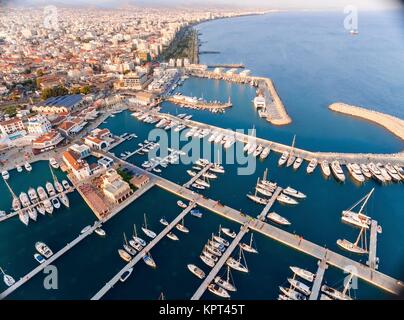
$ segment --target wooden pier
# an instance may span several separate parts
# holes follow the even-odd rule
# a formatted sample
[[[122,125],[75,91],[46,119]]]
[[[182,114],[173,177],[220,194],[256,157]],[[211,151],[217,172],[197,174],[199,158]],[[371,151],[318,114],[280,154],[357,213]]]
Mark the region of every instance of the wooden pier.
[[[318,298],[325,271],[328,267],[325,259],[322,260],[318,262],[318,267],[316,275],[314,281],[309,298],[309,300],[317,300]]]
[[[192,184],[207,172],[213,165],[213,163],[210,163],[207,165],[201,170],[193,177],[186,183],[183,186],[186,188],[188,188],[193,185]]]
[[[243,225],[249,222],[249,228],[283,244],[315,258],[321,261],[326,255],[327,264],[331,265],[344,271],[349,270],[354,270],[353,275],[388,292],[395,294],[399,294],[404,288],[404,283],[387,275],[373,269],[361,263],[357,262],[338,253],[332,251],[305,239],[301,236],[285,231],[282,229],[254,218],[214,200],[204,197],[197,193],[175,183],[141,169],[132,164],[128,163],[127,165],[133,167],[147,175],[155,182],[157,186],[190,201],[194,201],[197,205],[216,213],[230,220],[234,221]]]
[[[124,272],[129,270],[129,269],[134,267],[140,260],[143,260],[143,257],[158,243],[195,207],[195,203],[192,202],[166,227],[152,240],[143,248],[143,250],[136,254],[130,262],[123,268],[92,297],[91,300],[98,300],[102,298],[120,279]]]
[[[239,232],[237,235],[217,262],[208,275],[204,280],[191,298],[191,300],[199,300],[210,284],[211,284],[215,277],[226,262],[230,256],[244,236],[248,231],[248,222],[241,227]]]
[[[282,191],[283,190],[279,185],[268,202],[257,218],[258,219],[262,221],[264,221],[269,211],[278,197]]]
[[[377,243],[377,235],[378,223],[376,220],[372,220],[370,230],[370,231],[369,251],[367,265],[372,269],[378,269],[378,263],[377,261],[378,259],[376,255]]]

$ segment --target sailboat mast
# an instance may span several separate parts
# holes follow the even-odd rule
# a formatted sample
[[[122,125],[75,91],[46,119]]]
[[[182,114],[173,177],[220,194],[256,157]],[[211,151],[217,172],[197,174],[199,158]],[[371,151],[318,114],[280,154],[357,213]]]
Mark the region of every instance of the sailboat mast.
[[[372,188],[372,189],[367,196],[359,211],[360,214],[368,201],[373,192],[374,192],[374,188]]]
[[[128,242],[127,241],[126,234],[124,233],[123,232],[125,244],[127,245]]]
[[[268,168],[266,168],[264,172],[263,179],[265,182],[267,179]]]
[[[13,197],[13,198],[17,198],[18,199],[16,195],[12,189],[11,187],[5,179],[4,181],[6,185]]]
[[[346,283],[342,292],[344,296],[345,294],[346,296],[346,293],[350,286],[351,281],[353,277],[353,276],[352,272],[349,277],[349,279]]]

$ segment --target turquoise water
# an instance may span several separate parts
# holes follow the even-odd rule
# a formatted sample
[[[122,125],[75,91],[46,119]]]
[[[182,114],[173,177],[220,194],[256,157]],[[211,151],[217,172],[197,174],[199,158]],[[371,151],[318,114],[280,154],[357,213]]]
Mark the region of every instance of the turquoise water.
[[[337,53],[346,41],[361,41],[361,36],[375,37],[383,35],[379,28],[394,28],[394,22],[382,25],[384,17],[373,17],[369,27],[376,29],[375,34],[360,24],[360,35],[354,39],[338,29],[340,16],[336,14],[328,15],[291,13],[209,22],[199,26],[204,44],[203,49],[221,50],[222,55],[202,56],[203,61],[244,62],[254,73],[272,77],[294,121],[292,125],[280,128],[274,128],[257,117],[251,104],[255,92],[251,87],[209,80],[191,79],[178,89],[186,94],[225,101],[230,95],[235,106],[223,116],[197,111],[183,110],[167,104],[162,111],[194,114],[194,118],[227,128],[240,129],[257,128],[257,135],[276,141],[288,143],[297,132],[297,146],[315,150],[394,152],[403,149],[403,144],[382,129],[362,121],[332,114],[326,108],[328,104],[337,100],[378,107],[382,111],[400,115],[399,100],[403,93],[387,89],[398,85],[402,73],[388,69],[390,55],[400,58],[401,44],[382,37],[373,50],[358,44],[354,55],[371,55],[372,51],[388,55],[379,58],[379,65],[372,64],[373,75],[389,85],[372,88],[381,92],[371,93],[371,75],[346,71],[344,65],[354,63],[340,58],[341,68],[334,66],[326,81],[317,81],[328,72],[327,65],[333,64],[334,57],[313,59],[311,50],[315,51],[327,44],[323,50]],[[341,253],[334,242],[339,238],[354,239],[356,231],[340,222],[340,212],[353,204],[373,187],[377,189],[369,205],[369,214],[383,226],[383,233],[378,238],[378,255],[380,259],[380,270],[398,278],[403,265],[404,243],[402,239],[403,207],[401,202],[403,191],[401,183],[382,187],[370,181],[360,188],[349,180],[343,185],[336,183],[333,179],[325,180],[318,169],[309,177],[302,166],[296,173],[293,169],[276,167],[279,155],[272,153],[265,162],[258,161],[255,173],[248,176],[238,176],[236,165],[225,165],[226,173],[211,183],[212,187],[203,194],[253,216],[258,214],[262,208],[248,200],[245,195],[252,190],[258,176],[262,176],[264,169],[269,167],[270,177],[282,186],[291,185],[306,193],[309,197],[293,208],[276,204],[272,209],[293,222],[288,230]],[[164,215],[169,221],[182,210],[176,205],[176,197],[155,187],[104,225],[107,238],[91,235],[55,262],[59,273],[59,290],[44,290],[43,285],[44,274],[39,274],[11,295],[9,299],[89,299],[125,265],[116,252],[122,245],[124,231],[130,237],[134,223],[140,228],[146,212],[150,227],[157,232],[163,229],[158,220]],[[127,282],[117,284],[104,299],[157,299],[162,291],[168,299],[188,299],[197,288],[200,281],[187,270],[186,264],[193,263],[208,271],[198,257],[203,245],[220,224],[236,229],[237,225],[204,210],[204,216],[202,220],[189,216],[185,218],[185,225],[192,231],[186,235],[175,230],[181,241],[162,240],[151,252],[158,265],[155,271],[140,262]],[[77,236],[82,228],[95,220],[95,216],[75,192],[70,196],[72,205],[70,209],[57,210],[52,216],[39,217],[38,221],[26,227],[15,218],[0,223],[0,266],[17,279],[35,267],[36,262],[33,258],[35,241],[42,240],[56,251]],[[233,272],[238,291],[232,295],[232,299],[275,299],[278,293],[278,285],[282,285],[290,275],[288,266],[295,265],[316,271],[316,260],[288,248],[263,236],[255,235],[259,255],[245,254],[250,271],[247,275]],[[116,155],[136,148],[138,143],[146,139],[153,126],[139,122],[126,111],[108,120],[104,126],[116,134],[135,132],[140,137],[124,143],[113,150]],[[10,181],[17,194],[31,186],[43,185],[51,178],[47,162],[34,163],[32,173],[11,173]],[[177,183],[184,183],[188,178],[186,171],[191,166],[179,164],[166,168],[161,175]],[[360,299],[391,298],[387,294],[360,281],[355,294]],[[325,281],[331,285],[340,286],[344,275],[342,271],[331,268],[326,271]],[[11,198],[5,188],[4,183],[0,182],[0,208],[6,210],[10,207]],[[346,74],[360,85],[363,98],[350,82],[339,81]],[[294,56],[300,59],[290,59],[286,65],[276,52],[281,47],[287,57]],[[132,156],[129,161],[139,165],[147,156]],[[388,44],[396,49],[391,53],[382,48]],[[315,66],[305,66],[304,57],[310,63],[317,60]],[[288,42],[289,36],[295,33],[296,42]],[[340,38],[339,42],[327,40],[331,37]],[[215,298],[207,292],[203,298]],[[366,26],[366,16],[360,19]],[[383,75],[380,69],[390,70]],[[299,70],[309,73],[301,76]],[[6,288],[0,283],[0,292]],[[402,63],[394,69],[404,68]],[[301,26],[290,25],[290,21]],[[317,26],[314,32],[310,26]],[[359,261],[360,257],[350,256]]]

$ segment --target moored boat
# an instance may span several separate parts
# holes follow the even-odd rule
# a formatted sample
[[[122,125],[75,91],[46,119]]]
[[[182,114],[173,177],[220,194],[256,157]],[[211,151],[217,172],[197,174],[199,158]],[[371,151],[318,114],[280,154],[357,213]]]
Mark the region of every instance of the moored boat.
[[[324,176],[328,178],[330,176],[331,172],[330,168],[329,163],[327,160],[323,160],[320,164],[321,169],[323,174],[324,174]]]
[[[43,256],[46,258],[50,258],[53,254],[52,250],[44,243],[39,241],[35,243],[35,249]]]
[[[280,166],[284,165],[287,161],[289,156],[289,153],[286,151],[284,151],[281,156],[279,160],[278,161],[278,165]]]
[[[301,268],[294,266],[290,266],[290,270],[291,269],[293,273],[306,280],[310,282],[313,282],[315,277],[315,274],[311,272]]]
[[[267,218],[274,222],[279,224],[282,225],[291,225],[291,223],[285,218],[281,216],[275,212],[270,212],[269,214],[268,212]]]
[[[316,168],[318,164],[318,160],[314,158],[312,159],[311,159],[306,169],[306,172],[309,174],[313,173]]]
[[[309,287],[305,284],[295,279],[289,278],[288,277],[288,281],[291,285],[294,288],[306,295],[310,295],[311,291]]]
[[[342,169],[338,160],[333,160],[331,164],[331,168],[332,172],[337,180],[341,182],[344,182],[345,180],[345,175]]]
[[[230,294],[223,288],[215,284],[209,284],[208,289],[211,292],[216,295],[220,297],[226,298],[230,298]]]
[[[306,198],[306,196],[305,194],[294,189],[288,186],[287,188],[283,189],[283,191],[282,192],[287,195],[300,199],[302,199]]]
[[[290,197],[286,195],[281,193],[277,198],[277,201],[281,203],[290,205],[294,205],[298,204],[298,202]]]
[[[204,279],[205,277],[206,276],[204,271],[195,265],[193,264],[188,264],[187,267],[190,272],[191,272],[200,279]]]

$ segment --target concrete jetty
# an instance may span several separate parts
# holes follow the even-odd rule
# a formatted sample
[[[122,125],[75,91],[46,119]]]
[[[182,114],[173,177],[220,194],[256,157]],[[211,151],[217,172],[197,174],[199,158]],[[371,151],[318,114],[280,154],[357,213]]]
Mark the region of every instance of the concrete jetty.
[[[326,259],[324,259],[318,262],[318,269],[316,273],[315,279],[312,288],[311,293],[309,297],[309,300],[317,300],[319,294],[325,271],[328,267],[326,261]]]
[[[360,118],[373,122],[383,127],[398,137],[402,140],[404,140],[404,120],[397,117],[376,111],[339,102],[338,103],[334,103],[329,106],[329,109],[336,112]]]

